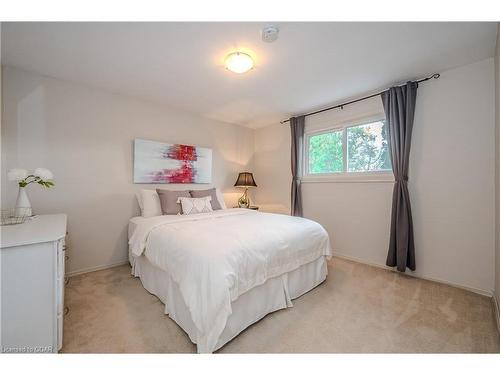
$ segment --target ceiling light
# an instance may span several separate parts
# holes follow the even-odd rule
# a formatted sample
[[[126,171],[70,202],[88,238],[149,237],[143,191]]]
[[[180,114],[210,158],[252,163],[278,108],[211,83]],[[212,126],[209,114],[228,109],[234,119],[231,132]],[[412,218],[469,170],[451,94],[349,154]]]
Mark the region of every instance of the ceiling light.
[[[228,55],[225,60],[225,65],[227,69],[235,73],[241,74],[246,72],[253,68],[254,64],[253,60],[250,55],[242,52],[235,52]]]

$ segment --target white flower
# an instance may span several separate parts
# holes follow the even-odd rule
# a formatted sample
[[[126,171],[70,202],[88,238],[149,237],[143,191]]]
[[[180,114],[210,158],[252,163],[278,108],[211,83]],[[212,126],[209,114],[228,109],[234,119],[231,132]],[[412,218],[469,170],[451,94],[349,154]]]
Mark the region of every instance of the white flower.
[[[53,177],[53,173],[49,170],[44,168],[36,168],[33,174],[38,177],[45,181],[50,180],[52,180],[54,176]]]
[[[24,179],[28,176],[28,171],[24,169],[15,168],[8,171],[8,180],[11,181],[20,181]]]

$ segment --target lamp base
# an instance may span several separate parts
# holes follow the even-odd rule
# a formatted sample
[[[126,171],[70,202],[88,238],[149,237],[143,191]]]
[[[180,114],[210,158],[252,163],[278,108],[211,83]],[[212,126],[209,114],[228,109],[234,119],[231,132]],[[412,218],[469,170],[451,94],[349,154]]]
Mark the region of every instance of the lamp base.
[[[244,194],[239,198],[238,202],[238,206],[241,208],[246,208],[250,207],[250,200],[247,193],[248,192],[248,188],[246,188]]]

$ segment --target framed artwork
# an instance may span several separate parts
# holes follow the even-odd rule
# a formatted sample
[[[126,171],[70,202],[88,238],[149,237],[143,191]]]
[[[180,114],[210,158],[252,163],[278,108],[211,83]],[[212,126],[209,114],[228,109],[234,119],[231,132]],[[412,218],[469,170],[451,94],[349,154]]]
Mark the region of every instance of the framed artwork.
[[[134,183],[152,183],[156,184],[187,183],[211,183],[212,163],[212,149],[188,145],[172,144],[140,139],[134,139]]]

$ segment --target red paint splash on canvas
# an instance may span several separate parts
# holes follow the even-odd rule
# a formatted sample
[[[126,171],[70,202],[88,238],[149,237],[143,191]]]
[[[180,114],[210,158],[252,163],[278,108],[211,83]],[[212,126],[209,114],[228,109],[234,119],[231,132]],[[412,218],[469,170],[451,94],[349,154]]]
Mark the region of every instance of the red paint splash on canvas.
[[[156,172],[153,178],[154,182],[183,183],[194,183],[196,172],[192,163],[197,160],[197,156],[196,147],[187,145],[174,144],[168,147],[168,149],[163,152],[162,157],[167,159],[171,159],[180,161],[180,166],[175,169],[166,169]]]

